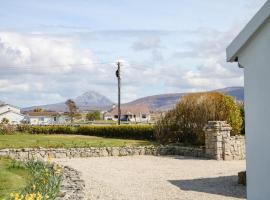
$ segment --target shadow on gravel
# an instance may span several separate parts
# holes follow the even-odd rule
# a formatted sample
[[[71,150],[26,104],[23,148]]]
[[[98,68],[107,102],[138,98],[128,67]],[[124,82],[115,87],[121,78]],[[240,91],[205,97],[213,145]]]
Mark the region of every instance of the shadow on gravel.
[[[237,185],[237,176],[223,176],[225,177],[205,178],[200,179],[184,180],[169,180],[170,183],[178,187],[182,190],[187,191],[193,191],[207,193],[225,196],[237,198],[246,198],[246,187],[241,185]]]

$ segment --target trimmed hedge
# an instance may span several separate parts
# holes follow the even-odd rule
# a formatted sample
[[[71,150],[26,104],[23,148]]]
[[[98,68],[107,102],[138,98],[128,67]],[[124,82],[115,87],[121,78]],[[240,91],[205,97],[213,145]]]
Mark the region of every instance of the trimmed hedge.
[[[59,126],[61,125],[53,126],[37,126],[25,125],[21,125],[19,126],[18,127],[18,131],[21,132],[27,132],[31,134],[66,134],[83,135],[94,136],[114,138],[132,139],[153,140],[155,139],[154,134],[154,126],[150,125],[132,125],[110,126],[63,126],[65,125]]]

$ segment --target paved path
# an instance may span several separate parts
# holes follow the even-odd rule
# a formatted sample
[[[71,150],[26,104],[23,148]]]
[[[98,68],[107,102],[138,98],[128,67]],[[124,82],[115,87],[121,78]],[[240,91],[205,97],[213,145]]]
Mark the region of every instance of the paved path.
[[[56,161],[62,164],[70,166],[82,172],[82,177],[86,183],[86,191],[88,199],[94,200],[98,199],[103,200],[193,200],[214,200],[245,199],[245,187],[238,185],[236,174],[245,169],[245,161],[220,161],[196,159],[181,157],[165,157],[143,156],[131,156],[129,157],[111,157],[91,158],[69,159],[60,159]]]

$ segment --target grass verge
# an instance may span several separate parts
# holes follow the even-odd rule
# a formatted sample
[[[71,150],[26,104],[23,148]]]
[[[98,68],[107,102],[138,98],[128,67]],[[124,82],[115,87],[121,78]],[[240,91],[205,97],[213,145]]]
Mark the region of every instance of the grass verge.
[[[25,187],[27,183],[27,179],[29,174],[29,170],[19,166],[14,166],[14,161],[8,158],[4,157],[0,157],[0,199],[4,199],[5,198],[12,192],[17,192],[24,188]]]
[[[83,147],[110,147],[133,146],[142,146],[155,144],[153,142],[144,140],[119,139],[90,136],[74,135],[68,135],[54,134],[50,135],[40,134],[37,135],[33,134],[27,134],[17,133],[19,134],[7,135],[0,135],[0,149],[7,148],[34,148],[38,147],[49,148],[69,148],[78,147],[76,148]]]

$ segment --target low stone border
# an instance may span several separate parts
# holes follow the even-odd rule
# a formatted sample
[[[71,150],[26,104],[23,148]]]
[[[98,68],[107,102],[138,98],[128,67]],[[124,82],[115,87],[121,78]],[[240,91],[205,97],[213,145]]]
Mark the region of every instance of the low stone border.
[[[81,177],[81,173],[74,169],[64,165],[62,173],[62,178],[61,182],[60,191],[59,197],[56,198],[56,200],[84,200],[85,198],[85,191],[84,193],[85,187],[85,182],[79,177]]]
[[[43,148],[33,148],[11,149],[0,149],[0,156],[8,156],[15,159],[25,160],[32,159],[38,159],[42,160],[50,158],[70,158],[93,157],[118,156],[146,155],[152,155],[156,156],[163,155],[177,155],[195,157],[205,157],[205,150],[202,148],[189,147],[177,146],[147,146],[143,147],[108,147],[92,148],[94,147],[86,148],[70,148],[66,149],[52,148],[47,149]]]

